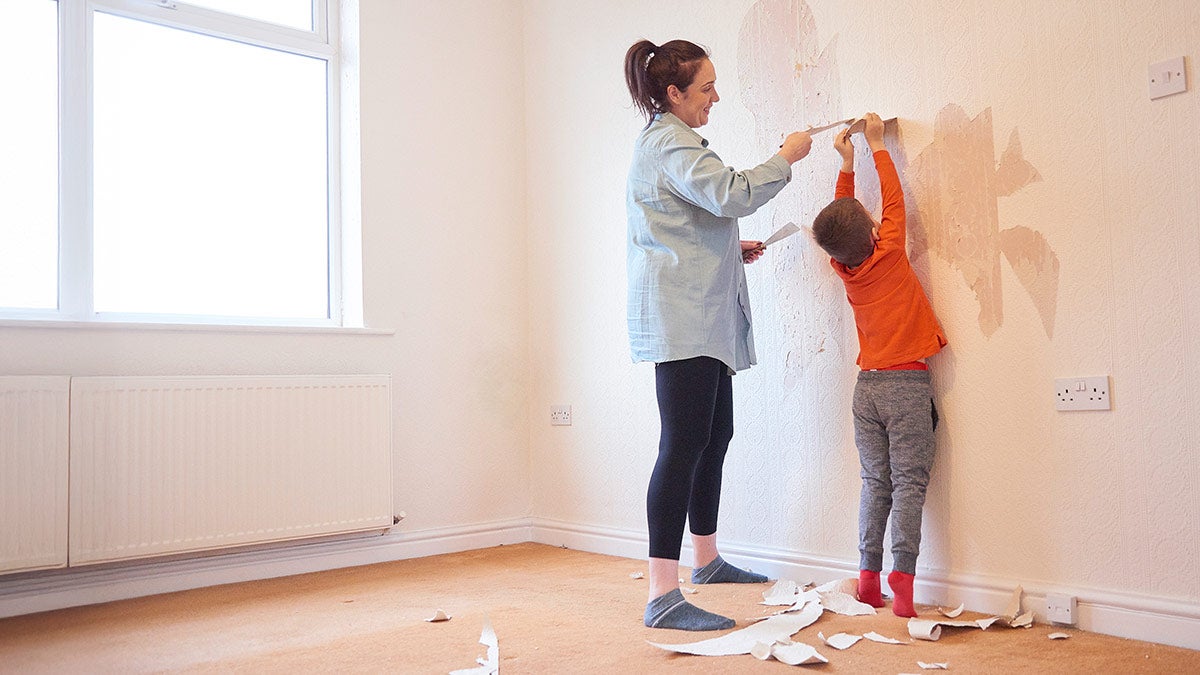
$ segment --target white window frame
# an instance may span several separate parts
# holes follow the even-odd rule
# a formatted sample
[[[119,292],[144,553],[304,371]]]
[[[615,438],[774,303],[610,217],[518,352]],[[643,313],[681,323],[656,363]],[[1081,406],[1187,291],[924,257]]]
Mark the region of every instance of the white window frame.
[[[342,59],[342,44],[357,49],[357,0],[313,0],[313,30],[306,31],[189,5],[183,0],[58,0],[59,106],[59,170],[58,309],[0,309],[0,322],[9,325],[56,323],[77,324],[168,324],[342,327],[362,327],[361,244],[359,199],[356,58]],[[96,11],[320,59],[326,61],[328,165],[328,318],[289,318],[156,314],[98,313],[94,310],[92,187],[93,183],[92,82],[93,18]],[[347,19],[354,33],[343,34],[343,19]],[[353,128],[342,127],[343,117],[354,122]],[[343,111],[343,100],[353,107]]]

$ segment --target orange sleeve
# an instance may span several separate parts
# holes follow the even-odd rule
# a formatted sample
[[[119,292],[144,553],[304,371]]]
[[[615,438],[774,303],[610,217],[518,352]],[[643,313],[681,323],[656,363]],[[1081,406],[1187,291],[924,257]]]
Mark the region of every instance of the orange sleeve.
[[[873,154],[880,183],[882,207],[880,235],[882,240],[889,240],[902,249],[906,246],[906,218],[903,191],[895,166],[887,150],[881,150]]]
[[[855,197],[854,173],[848,173],[839,171],[835,192],[835,199],[839,199],[845,197]]]

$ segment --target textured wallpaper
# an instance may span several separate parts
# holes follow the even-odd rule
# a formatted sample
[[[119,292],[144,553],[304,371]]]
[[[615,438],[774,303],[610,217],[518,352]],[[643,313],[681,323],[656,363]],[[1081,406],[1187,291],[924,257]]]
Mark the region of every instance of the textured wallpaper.
[[[624,177],[640,122],[619,75],[624,50],[636,39],[688,38],[711,48],[721,98],[701,132],[727,164],[742,169],[767,159],[787,131],[875,111],[889,119],[886,142],[902,175],[908,212],[910,257],[950,340],[947,349],[930,361],[941,418],[918,573],[1200,603],[1200,591],[1177,580],[1200,576],[1200,444],[1196,346],[1200,333],[1200,282],[1189,268],[1200,255],[1200,94],[1195,90],[1151,102],[1146,89],[1148,64],[1178,55],[1200,58],[1200,5],[1186,0],[1152,2],[1073,0],[906,0],[886,3],[789,0],[572,3],[570,12],[547,0],[526,3],[526,97],[530,103],[531,237],[559,253],[532,261],[531,287],[554,289],[531,303],[535,373],[532,400],[534,515],[593,528],[644,532],[644,490],[658,442],[652,366],[629,364],[624,318]],[[841,283],[804,232],[774,247],[748,270],[760,364],[734,378],[737,430],[726,467],[720,537],[733,544],[855,563],[859,477],[849,409],[858,347]],[[826,132],[777,199],[741,223],[744,238],[761,238],[788,221],[806,226],[830,198],[839,162]],[[1113,410],[1069,413],[1054,410],[1054,377],[1111,374]],[[858,197],[877,212],[880,191],[860,135]],[[574,405],[575,425],[550,429],[541,412],[554,402]]]

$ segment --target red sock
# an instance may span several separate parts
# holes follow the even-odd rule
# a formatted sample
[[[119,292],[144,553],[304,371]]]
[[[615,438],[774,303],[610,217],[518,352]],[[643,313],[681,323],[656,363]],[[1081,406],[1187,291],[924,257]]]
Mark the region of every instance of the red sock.
[[[868,570],[860,570],[858,585],[858,600],[877,608],[885,607],[881,592],[879,572]]]
[[[903,617],[917,617],[913,604],[913,591],[914,575],[894,570],[888,575],[888,582],[894,596],[892,609],[894,614]]]

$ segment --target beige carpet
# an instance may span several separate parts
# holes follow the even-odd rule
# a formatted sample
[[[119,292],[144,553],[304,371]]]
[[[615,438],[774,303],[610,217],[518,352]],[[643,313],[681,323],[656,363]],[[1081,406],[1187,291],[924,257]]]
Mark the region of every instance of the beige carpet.
[[[647,582],[630,578],[632,572],[645,571],[645,562],[533,544],[525,544],[198,590],[0,620],[0,673],[120,673],[177,671],[193,672],[298,673],[323,672],[444,673],[473,666],[486,649],[478,641],[486,617],[498,636],[501,672],[520,673],[781,672],[795,667],[750,656],[706,657],[671,654],[648,645],[646,641],[687,642],[717,635],[648,629],[641,625]],[[824,673],[919,673],[918,661],[948,663],[951,672],[968,673],[1200,673],[1200,652],[1066,629],[1070,639],[1049,641],[1047,634],[1062,629],[1039,624],[1029,629],[946,629],[939,641],[892,645],[861,641],[844,652],[820,645],[817,632],[877,633],[907,641],[906,622],[886,609],[876,616],[846,617],[828,613],[793,638],[817,646],[829,664],[798,667]],[[759,603],[765,585],[705,585],[688,598],[704,607],[738,619],[738,629],[771,610]],[[449,622],[426,623],[438,608],[453,616]],[[930,608],[918,608],[923,616],[936,617]]]

